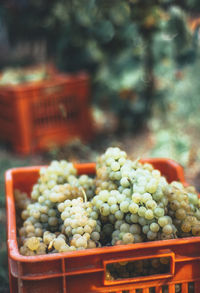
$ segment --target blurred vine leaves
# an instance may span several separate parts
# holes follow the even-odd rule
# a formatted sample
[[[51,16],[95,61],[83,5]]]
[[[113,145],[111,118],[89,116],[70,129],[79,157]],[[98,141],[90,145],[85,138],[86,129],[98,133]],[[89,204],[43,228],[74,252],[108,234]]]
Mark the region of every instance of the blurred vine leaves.
[[[171,57],[180,61],[184,60],[185,56],[188,52],[191,42],[185,23],[185,10],[195,10],[198,5],[197,0],[185,0],[181,2],[173,0],[59,0],[52,1],[46,0],[32,0],[26,1],[9,0],[13,4],[7,7],[7,22],[11,43],[19,40],[44,39],[47,44],[48,58],[54,58],[60,70],[71,72],[87,69],[91,73],[93,89],[93,102],[111,105],[112,109],[122,116],[124,109],[128,108],[127,112],[134,120],[134,115],[140,112],[144,116],[146,116],[145,103],[153,104],[156,96],[161,100],[163,91],[155,95],[156,85],[154,76],[157,63]],[[130,96],[126,94],[128,99],[121,99],[123,91],[130,92]],[[169,39],[167,46],[164,37]]]

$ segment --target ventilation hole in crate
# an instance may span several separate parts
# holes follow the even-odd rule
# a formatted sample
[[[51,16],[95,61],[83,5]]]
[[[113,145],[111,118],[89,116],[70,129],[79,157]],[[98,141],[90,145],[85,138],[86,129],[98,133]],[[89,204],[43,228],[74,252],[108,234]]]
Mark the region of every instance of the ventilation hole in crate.
[[[149,287],[149,293],[156,293],[156,288],[155,287],[151,287],[150,289]]]
[[[169,286],[166,285],[162,286],[162,293],[169,293],[168,287]]]
[[[194,287],[195,289],[194,285],[194,282],[189,282],[188,285],[188,293],[196,293]]]
[[[69,120],[73,120],[73,121],[77,118],[78,114],[78,112],[74,112],[76,111],[72,112],[69,112],[67,115],[66,119],[69,121]]]
[[[138,293],[142,293],[143,291],[143,289],[136,289],[136,291],[134,292]]]
[[[170,272],[170,257],[165,257],[167,258],[156,258],[130,261],[116,262],[110,263],[106,265],[106,270],[105,279],[108,281],[113,281],[122,279],[126,279],[138,277],[144,277],[153,275],[158,274],[165,274]]]
[[[182,291],[182,285],[180,284],[175,284],[175,293],[181,293]]]

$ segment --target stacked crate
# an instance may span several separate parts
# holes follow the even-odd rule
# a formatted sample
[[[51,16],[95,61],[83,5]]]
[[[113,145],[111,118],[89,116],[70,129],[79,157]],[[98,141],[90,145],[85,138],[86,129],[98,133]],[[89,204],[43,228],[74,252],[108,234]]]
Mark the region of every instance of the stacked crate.
[[[36,151],[50,148],[51,146],[60,145],[76,137],[86,140],[92,137],[92,123],[90,109],[90,86],[89,77],[86,73],[81,73],[76,75],[55,74],[51,79],[43,80],[38,82],[19,84],[21,85],[3,86],[0,87],[0,139],[10,143],[16,151],[26,154]]]

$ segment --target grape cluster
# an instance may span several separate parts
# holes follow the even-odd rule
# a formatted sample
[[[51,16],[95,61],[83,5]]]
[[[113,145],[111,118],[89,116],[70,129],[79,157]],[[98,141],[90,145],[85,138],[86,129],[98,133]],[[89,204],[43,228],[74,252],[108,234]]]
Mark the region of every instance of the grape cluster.
[[[96,247],[95,241],[99,241],[101,235],[94,229],[97,225],[96,220],[91,217],[92,210],[92,206],[91,202],[84,202],[82,198],[78,197],[77,199],[67,200],[63,203],[59,204],[58,208],[61,213],[61,218],[63,221],[63,225],[62,229],[65,234],[68,238],[71,247],[74,247],[74,249],[81,249],[92,248]]]
[[[31,256],[37,255],[46,254],[47,248],[46,244],[43,242],[41,237],[30,237],[25,239],[23,244],[20,248],[20,252],[22,255]]]
[[[92,197],[94,193],[94,180],[87,175],[82,175],[77,178],[77,171],[74,167],[72,163],[63,160],[59,162],[54,160],[47,168],[44,167],[40,169],[40,176],[37,183],[33,187],[31,195],[32,200],[49,205],[49,201],[54,202],[52,203],[61,202],[74,196],[75,199],[77,192],[77,188],[83,187],[88,198]],[[73,188],[75,189],[73,192]]]
[[[33,187],[30,200],[25,193],[16,192],[16,207],[21,210],[21,226],[18,230],[20,250],[21,254],[28,255],[71,251],[106,246],[137,243],[147,241],[162,240],[180,237],[200,236],[200,201],[197,193],[193,187],[185,187],[179,182],[168,183],[158,170],[154,169],[152,165],[147,163],[142,164],[137,160],[130,160],[125,152],[117,148],[108,148],[105,153],[98,157],[96,168],[96,176],[92,178],[85,174],[78,177],[76,170],[71,163],[64,161],[53,161],[47,168],[41,168],[39,179]]]
[[[167,195],[169,203],[168,208],[168,212],[172,218],[173,222],[177,229],[177,233],[178,237],[200,236],[200,199],[199,199],[195,189],[191,186],[187,187],[183,187],[182,183],[173,181],[169,186]]]
[[[114,225],[115,229],[112,233],[112,237],[111,244],[125,244],[139,242],[148,240],[165,239],[175,238],[176,228],[173,224],[171,218],[167,213],[168,199],[165,195],[168,185],[166,179],[162,176],[158,170],[153,169],[152,165],[148,164],[141,164],[138,160],[134,161],[127,159],[126,153],[117,148],[109,148],[99,159],[97,165],[96,186],[96,195],[92,200],[92,202],[102,216],[107,218],[107,221]]]
[[[95,187],[93,179],[86,175],[77,176],[77,172],[71,163],[64,161],[54,161],[46,168],[40,168],[40,176],[37,183],[33,187],[31,194],[31,199],[26,196],[28,195],[17,190],[15,192],[16,206],[18,210],[22,210],[21,217],[23,223],[22,227],[18,230],[19,238],[20,252],[25,255],[43,254],[45,248],[45,253],[53,251],[52,250],[44,246],[48,244],[45,236],[48,231],[49,238],[53,235],[58,234],[59,239],[54,241],[49,247],[54,249],[54,242],[57,248],[54,251],[63,251],[72,250],[73,248],[68,245],[71,240],[68,234],[66,234],[65,249],[63,245],[58,249],[59,245],[63,240],[60,240],[60,234],[64,226],[64,219],[66,212],[62,210],[62,203],[64,208],[68,201],[72,200],[73,206],[69,206],[71,210],[75,210],[74,201],[78,211],[78,204],[81,208],[83,197],[87,206],[92,204],[86,201],[93,196]],[[91,211],[91,216],[88,220],[91,225],[95,226],[98,215],[92,210],[90,206],[85,207]],[[91,238],[86,235],[88,239],[87,245],[90,247],[96,247],[96,245]],[[41,244],[37,248],[34,244],[36,241]],[[75,245],[75,249],[80,249],[80,245]],[[29,245],[31,241],[33,241],[33,245]],[[77,233],[78,235],[82,236],[81,234]],[[74,237],[78,237],[76,234]]]
[[[27,207],[31,202],[31,201],[26,192],[21,192],[20,190],[16,189],[15,188],[15,193],[14,193],[16,205],[16,209],[19,210],[23,210],[27,208]]]

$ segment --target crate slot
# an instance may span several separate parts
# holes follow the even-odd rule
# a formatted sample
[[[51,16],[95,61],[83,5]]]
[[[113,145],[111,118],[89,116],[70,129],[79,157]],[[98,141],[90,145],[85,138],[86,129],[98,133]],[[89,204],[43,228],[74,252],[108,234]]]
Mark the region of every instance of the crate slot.
[[[144,281],[150,279],[152,280],[165,278],[166,279],[171,277],[174,275],[175,265],[175,257],[173,252],[169,251],[161,251],[156,254],[152,255],[146,255],[140,256],[115,260],[104,261],[104,284],[108,285],[125,283],[132,282],[139,282]]]
[[[116,280],[130,279],[140,277],[148,277],[153,275],[168,274],[170,273],[170,257],[166,258],[167,263],[163,264],[161,263],[159,258],[154,258],[136,261],[121,262],[113,263],[106,265],[106,280],[112,280],[113,282]],[[149,268],[155,264],[154,271],[153,269],[149,271]]]
[[[188,285],[188,292],[191,293],[195,293],[194,288],[195,290],[194,282],[189,282]]]

